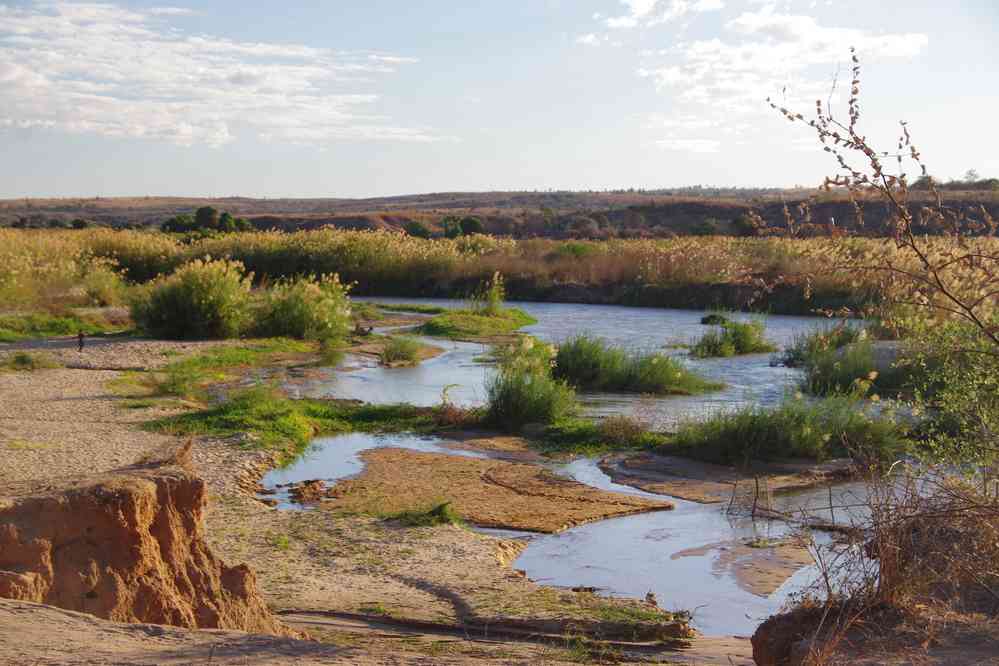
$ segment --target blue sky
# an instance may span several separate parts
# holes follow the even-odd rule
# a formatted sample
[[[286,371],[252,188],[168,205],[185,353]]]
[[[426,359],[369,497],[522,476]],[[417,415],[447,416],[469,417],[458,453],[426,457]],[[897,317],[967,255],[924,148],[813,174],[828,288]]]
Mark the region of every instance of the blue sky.
[[[873,2],[857,0],[503,0],[456,3],[433,0],[336,0],[301,2],[11,2],[0,2],[0,197],[149,195],[244,196],[371,196],[447,190],[564,189],[706,185],[775,186],[816,183],[833,167],[805,132],[778,118],[763,102],[769,94],[809,112],[817,95],[826,98],[834,75],[847,76],[848,47],[857,46],[864,61],[864,122],[870,135],[890,147],[898,119],[907,119],[933,173],[956,178],[969,168],[999,176],[999,138],[990,123],[996,115],[999,6],[994,0],[955,2]]]

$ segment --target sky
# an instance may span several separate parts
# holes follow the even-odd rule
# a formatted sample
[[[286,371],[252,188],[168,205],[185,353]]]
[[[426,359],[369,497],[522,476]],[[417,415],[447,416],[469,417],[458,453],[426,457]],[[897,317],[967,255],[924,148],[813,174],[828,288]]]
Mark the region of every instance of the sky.
[[[999,134],[993,126],[999,95],[999,2],[992,0],[919,1],[805,0],[318,0],[303,2],[229,0],[201,3],[166,0],[105,3],[0,0],[0,197],[186,196],[355,197],[458,191],[816,185],[836,167],[807,130],[780,118],[765,102],[767,96],[808,115],[817,99],[832,100],[844,116],[851,46],[862,59],[862,121],[865,134],[887,149],[894,145],[899,120],[906,121],[934,176],[955,179],[969,169],[999,177]]]

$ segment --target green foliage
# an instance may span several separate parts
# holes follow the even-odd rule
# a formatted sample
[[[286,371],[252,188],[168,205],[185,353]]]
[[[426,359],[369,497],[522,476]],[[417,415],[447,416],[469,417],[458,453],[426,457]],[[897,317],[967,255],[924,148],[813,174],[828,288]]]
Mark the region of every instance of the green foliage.
[[[430,230],[424,223],[417,221],[410,221],[405,224],[404,227],[405,232],[410,236],[418,238],[428,239],[432,236]]]
[[[765,339],[764,334],[765,327],[763,321],[756,320],[748,322],[729,321],[724,323],[716,330],[710,331],[702,336],[700,340],[691,348],[691,354],[697,358],[724,357],[746,354],[771,352],[777,349]]]
[[[473,216],[468,216],[461,219],[459,225],[462,235],[466,235],[481,234],[485,233],[485,228],[480,218]]]
[[[610,346],[601,339],[581,334],[567,341],[560,346],[556,355],[553,376],[566,381],[581,390],[691,395],[718,389],[720,385],[707,381],[685,368],[679,361],[664,355],[652,353],[631,353],[623,349]]]
[[[578,410],[574,390],[566,383],[548,375],[515,368],[501,369],[486,382],[487,400],[484,422],[501,430],[514,432],[529,424],[552,424],[571,416]]]
[[[210,206],[205,206],[197,209],[195,213],[195,229],[219,229],[220,215],[218,210]]]
[[[432,318],[417,330],[424,335],[462,339],[506,335],[513,333],[521,327],[536,323],[536,320],[517,308],[505,308],[496,316],[483,315],[471,310],[451,310]]]
[[[396,364],[414,364],[418,361],[421,344],[414,338],[403,336],[395,336],[388,339],[384,344],[380,353],[380,359],[382,363],[387,365]]]
[[[61,363],[49,355],[41,353],[17,352],[0,361],[0,369],[23,372],[29,372],[44,369],[49,369],[63,367]]]
[[[342,284],[337,275],[317,277],[305,277],[277,283],[264,294],[264,300],[259,312],[255,328],[256,333],[263,336],[318,340],[343,340],[350,329],[350,301],[348,295],[349,287]]]
[[[866,337],[865,329],[859,327],[851,326],[845,321],[831,327],[795,335],[790,346],[785,349],[780,358],[780,363],[788,367],[800,367],[807,364],[819,355],[831,351],[835,351],[853,343],[863,341]]]
[[[59,316],[43,313],[32,313],[23,315],[6,315],[0,316],[0,342],[12,342],[29,339],[75,335],[81,332],[87,335],[101,334],[115,328],[108,322],[92,318],[84,318],[74,315]]]
[[[453,507],[451,502],[444,502],[423,510],[416,509],[403,511],[386,516],[387,519],[395,520],[409,527],[434,527],[446,525],[460,526],[464,524],[460,516]]]
[[[705,421],[684,423],[663,449],[666,453],[675,453],[711,462],[746,465],[753,461],[765,461],[792,458],[820,460],[855,454],[876,459],[886,459],[899,454],[907,445],[904,430],[891,419],[865,413],[861,401],[841,396],[812,402],[801,399],[788,399],[776,408],[749,406],[733,412],[717,413]]]
[[[731,323],[728,317],[723,312],[710,312],[703,317],[699,322],[703,325],[717,325],[719,326]]]
[[[959,464],[995,464],[999,447],[996,436],[999,431],[999,360],[994,346],[970,325],[954,324],[933,327],[922,334],[916,349],[922,349],[909,359],[916,396],[916,404],[931,407],[928,418],[923,428],[922,454],[934,461],[942,460]]]
[[[171,339],[214,339],[238,337],[247,327],[250,321],[251,277],[244,276],[242,263],[223,260],[197,260],[183,266],[167,277],[155,280],[135,295],[131,304],[132,319],[143,331],[151,335]]]
[[[667,442],[665,435],[651,431],[642,423],[630,417],[624,416],[610,416],[596,423],[592,419],[576,418],[563,419],[547,427],[536,443],[541,449],[548,453],[593,456],[620,450],[651,449]]]
[[[316,435],[356,431],[373,432],[427,432],[437,427],[433,409],[401,405],[372,405],[310,400],[292,400],[267,387],[255,387],[231,394],[227,400],[208,409],[160,419],[146,424],[146,429],[177,435],[204,435],[227,437],[247,433],[251,435],[240,444],[249,448],[263,448],[281,452],[286,462],[302,451]]]
[[[449,239],[453,239],[462,235],[460,219],[455,216],[448,215],[441,220],[441,225],[445,237]]]

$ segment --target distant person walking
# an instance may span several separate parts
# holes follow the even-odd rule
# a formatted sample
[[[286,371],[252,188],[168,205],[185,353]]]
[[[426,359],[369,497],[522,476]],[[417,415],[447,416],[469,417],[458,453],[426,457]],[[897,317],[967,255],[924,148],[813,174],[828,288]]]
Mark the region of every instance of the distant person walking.
[[[81,352],[83,351],[85,342],[85,335],[83,331],[79,331],[77,336],[78,344],[78,351]]]

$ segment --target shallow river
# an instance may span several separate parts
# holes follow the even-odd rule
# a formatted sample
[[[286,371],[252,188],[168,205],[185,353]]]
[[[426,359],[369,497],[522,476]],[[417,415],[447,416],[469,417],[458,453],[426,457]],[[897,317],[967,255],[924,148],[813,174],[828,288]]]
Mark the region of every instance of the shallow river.
[[[556,344],[571,336],[584,333],[601,337],[614,344],[642,351],[655,350],[674,355],[703,376],[726,383],[726,389],[701,395],[654,398],[617,394],[588,394],[580,396],[589,414],[597,416],[613,413],[638,414],[659,429],[671,429],[680,419],[697,418],[711,412],[752,403],[775,405],[799,378],[798,371],[770,364],[771,354],[756,354],[723,359],[694,359],[674,345],[693,342],[711,328],[700,324],[704,311],[545,303],[512,303],[537,319],[539,323],[521,329],[544,341]],[[443,347],[446,353],[412,368],[386,369],[372,359],[351,356],[345,365],[353,370],[326,374],[323,378],[295,385],[301,396],[348,398],[383,404],[402,402],[426,406],[438,404],[446,386],[450,401],[467,407],[484,403],[486,380],[492,368],[480,360],[487,348],[477,344],[427,339],[428,343]],[[798,335],[829,324],[821,318],[771,315],[765,318],[766,338],[781,348]],[[417,303],[447,307],[464,307],[464,302],[452,300],[378,298],[371,301],[389,303]],[[753,316],[734,313],[735,319],[746,320]]]
[[[801,570],[768,597],[757,596],[739,586],[732,572],[722,565],[720,547],[758,537],[777,539],[790,530],[784,523],[728,516],[721,507],[674,499],[675,510],[608,519],[551,535],[538,536],[491,530],[495,535],[530,539],[529,546],[512,566],[524,570],[532,580],[553,585],[594,587],[603,593],[643,598],[651,590],[664,608],[692,610],[696,627],[708,635],[750,635],[761,620],[778,609],[790,594],[809,584],[816,574],[812,566]],[[545,341],[557,343],[572,335],[585,332],[633,349],[668,351],[702,374],[728,384],[724,390],[702,396],[652,399],[608,394],[583,396],[591,415],[640,411],[642,417],[666,428],[680,420],[749,403],[776,404],[797,379],[797,371],[771,366],[769,354],[706,360],[691,359],[674,345],[691,343],[709,328],[699,324],[704,312],[589,305],[516,303],[539,321],[523,330]],[[450,400],[463,405],[481,404],[490,367],[478,360],[487,350],[482,345],[434,340],[447,352],[414,368],[387,369],[358,357],[347,359],[348,370],[293,385],[301,395],[360,399],[375,403],[439,404],[445,386]],[[332,481],[359,473],[364,467],[357,454],[369,448],[389,446],[456,455],[484,456],[443,447],[437,439],[403,435],[379,436],[357,434],[321,439],[291,467],[271,472],[263,481],[268,487],[317,477]],[[613,482],[598,468],[595,460],[581,459],[553,468],[560,473],[597,488],[660,498]],[[824,319],[770,315],[765,320],[767,338],[779,348],[789,343],[794,336],[828,324]],[[779,498],[782,509],[810,506],[820,515],[829,498],[825,490]],[[463,306],[459,301],[383,298],[375,302],[415,302],[453,307]],[[837,492],[837,503],[853,490],[846,486]]]

